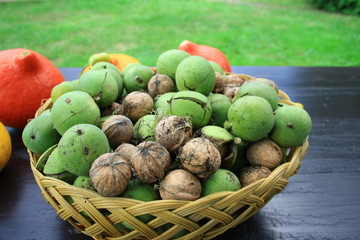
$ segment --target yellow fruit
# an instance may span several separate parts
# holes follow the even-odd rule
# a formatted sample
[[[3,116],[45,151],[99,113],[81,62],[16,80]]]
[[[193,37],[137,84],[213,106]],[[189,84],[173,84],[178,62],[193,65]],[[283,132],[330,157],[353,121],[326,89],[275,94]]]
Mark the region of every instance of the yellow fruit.
[[[104,60],[111,63],[114,65],[121,71],[129,64],[135,63],[139,63],[141,62],[137,59],[129,55],[121,53],[108,53],[110,54],[104,53],[98,53],[94,54],[90,57],[91,61],[82,69],[81,74],[83,74],[87,72],[91,69],[93,63],[94,65],[96,62],[103,61],[107,56],[108,60]],[[98,59],[91,59],[95,57],[95,58],[98,57]]]
[[[300,102],[295,102],[295,105],[300,106],[298,107],[304,108],[303,104],[299,103]]]
[[[12,149],[11,143],[11,139],[9,133],[3,124],[0,121],[0,172],[1,172],[8,162],[10,158]]]

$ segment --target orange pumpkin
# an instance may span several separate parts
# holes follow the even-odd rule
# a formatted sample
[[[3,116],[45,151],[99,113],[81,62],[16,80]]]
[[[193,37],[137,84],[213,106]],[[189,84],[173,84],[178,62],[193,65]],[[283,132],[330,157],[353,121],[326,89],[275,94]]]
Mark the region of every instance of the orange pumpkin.
[[[188,40],[184,40],[178,47],[178,49],[187,52],[191,55],[198,56],[200,56],[210,61],[216,62],[217,63],[222,67],[225,72],[231,72],[231,67],[227,58],[223,52],[222,52],[218,49],[214,47],[205,45],[197,44]]]
[[[137,59],[133,57],[126,54],[118,53],[110,53],[109,55],[111,59],[111,63],[117,66],[120,71],[122,71],[124,67],[128,65],[129,64],[133,63],[137,63],[141,62]]]
[[[27,49],[19,48],[0,51],[0,121],[4,123],[7,126],[21,129],[24,128],[28,120],[34,117],[35,113],[41,104],[41,101],[50,97],[52,88],[65,80],[59,69],[49,60],[44,56],[34,51]]]

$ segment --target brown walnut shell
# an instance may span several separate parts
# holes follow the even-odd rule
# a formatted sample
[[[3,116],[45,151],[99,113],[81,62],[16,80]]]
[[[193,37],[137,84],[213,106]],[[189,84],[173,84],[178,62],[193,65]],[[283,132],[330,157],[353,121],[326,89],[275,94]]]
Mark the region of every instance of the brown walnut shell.
[[[123,143],[117,147],[114,151],[115,152],[116,152],[123,156],[123,157],[126,161],[130,162],[130,160],[132,156],[137,151],[137,147],[129,143]]]
[[[200,198],[201,193],[202,189],[201,184],[198,178],[186,170],[182,169],[178,169],[172,171],[167,174],[165,178],[161,181],[160,186],[159,192],[162,199],[185,200],[189,200],[191,201]]]
[[[105,153],[97,158],[92,165],[89,174],[92,181],[97,192],[104,196],[108,197],[112,197],[120,195],[126,188],[128,183],[132,177],[132,171],[130,166],[126,160],[118,153]]]
[[[152,112],[154,106],[154,102],[153,99],[148,93],[139,91],[134,91],[126,95],[122,102],[124,112],[124,116],[125,115],[130,118],[133,122],[134,123],[143,116],[148,114]]]
[[[263,139],[250,145],[247,151],[247,158],[251,165],[260,165],[268,168],[271,170],[275,169],[278,166],[282,163],[283,155],[283,153],[281,147],[275,142],[269,139]]]
[[[158,143],[153,141],[147,141],[141,143],[137,146],[137,150],[131,158],[130,164],[134,171],[135,176],[142,182],[147,183],[153,183],[164,178],[165,172],[168,168],[170,166],[171,160],[169,152],[167,151],[165,147]]]
[[[102,108],[101,115],[101,116],[116,115],[123,115],[123,108],[121,104],[116,102],[113,102],[111,105],[103,109]]]
[[[258,180],[268,177],[271,173],[271,170],[265,167],[261,166],[250,166],[244,168],[240,171],[239,178],[242,187],[243,187],[247,186],[257,181]]]
[[[192,137],[192,128],[190,120],[188,118],[171,115],[159,121],[156,127],[155,137],[157,142],[164,146],[169,152],[175,152],[183,145]]]
[[[174,92],[176,89],[174,81],[168,76],[164,74],[161,74],[157,73],[150,79],[147,86],[148,92],[152,98],[154,98],[158,95],[161,95],[168,92]]]
[[[102,130],[108,138],[110,145],[113,149],[118,147],[121,144],[125,142],[130,142],[132,138],[133,134],[133,124],[131,120],[127,117],[122,115],[114,115],[109,117],[109,118],[105,120],[102,126]]]
[[[226,75],[220,74],[219,72],[215,72],[216,79],[214,88],[213,88],[212,92],[215,93],[223,93],[224,91],[225,83],[226,79]]]
[[[205,138],[194,138],[189,141],[180,149],[178,157],[183,167],[193,174],[200,178],[206,178],[212,174],[220,167],[221,163],[221,156],[218,150],[213,143],[209,140]]]
[[[230,75],[226,75],[225,83],[225,87],[238,87],[242,86],[245,81],[241,75],[235,74],[228,74]]]
[[[225,87],[224,90],[224,95],[225,95],[231,99],[234,99],[235,96],[240,87],[232,86],[234,87]]]

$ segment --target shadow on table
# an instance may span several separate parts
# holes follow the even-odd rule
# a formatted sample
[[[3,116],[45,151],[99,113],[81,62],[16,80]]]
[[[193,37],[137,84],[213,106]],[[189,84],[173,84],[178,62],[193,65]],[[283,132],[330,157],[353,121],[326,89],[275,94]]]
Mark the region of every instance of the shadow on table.
[[[261,237],[264,236],[268,236],[269,234],[269,230],[264,223],[264,217],[260,209],[260,211],[250,218],[244,222],[240,224],[234,228],[230,229],[221,235],[220,235],[214,239],[216,240],[235,239],[265,239]]]
[[[21,207],[19,203],[22,198],[24,188],[26,184],[24,181],[24,175],[29,176],[31,171],[29,162],[26,158],[26,152],[24,149],[21,138],[22,131],[20,130],[9,128],[10,133],[12,141],[12,154],[10,159],[8,163],[0,173],[0,189],[1,194],[0,201],[0,223],[4,220],[8,221],[12,218],[13,214],[17,214],[17,213]],[[6,194],[9,190],[13,194]]]

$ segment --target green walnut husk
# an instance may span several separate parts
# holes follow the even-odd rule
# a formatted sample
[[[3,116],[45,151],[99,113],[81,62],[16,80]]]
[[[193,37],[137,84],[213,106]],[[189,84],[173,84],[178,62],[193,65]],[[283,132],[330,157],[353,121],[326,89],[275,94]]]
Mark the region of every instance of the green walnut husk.
[[[215,85],[216,80],[215,76],[215,72],[213,68],[207,60],[201,57],[197,56],[190,56],[181,61],[176,70],[176,75],[175,77],[176,85],[179,91],[195,91],[207,95],[212,91]]]
[[[139,91],[146,90],[149,81],[154,74],[154,72],[148,67],[144,65],[136,65],[129,69],[124,76],[124,82],[125,88],[128,93],[135,91]]]
[[[122,197],[139,200],[142,201],[152,201],[160,199],[159,195],[159,191],[151,184],[141,182],[141,181],[136,178],[132,178],[129,182],[126,189],[125,190],[121,195],[120,197]],[[154,218],[152,215],[148,214],[138,215],[137,217],[141,222],[146,223],[153,219]],[[125,222],[121,222],[118,224],[123,224],[124,227],[130,229],[134,229],[129,223]]]
[[[194,133],[194,137],[201,137],[209,139],[217,148],[222,158],[223,159],[228,154],[229,148],[228,150],[230,144],[234,141],[234,136],[230,132],[225,129],[221,127],[210,125],[206,126],[205,126]]]
[[[310,117],[308,113],[302,108],[295,105],[280,104],[278,108],[275,112],[275,122],[274,127],[269,135],[270,138],[282,147],[288,148],[298,146],[302,144],[308,136],[312,128],[312,122]]]
[[[254,96],[245,96],[240,98],[233,103],[229,109],[228,114],[228,121],[225,122],[225,128],[229,130],[230,132],[244,141],[253,142],[261,139],[267,136],[267,135],[271,130],[274,125],[274,117],[272,109],[270,103],[262,97]]]
[[[221,168],[229,169],[234,165],[237,157],[238,148],[237,146],[242,141],[238,138],[237,138],[224,128],[218,126],[208,125],[198,130],[194,133],[194,137],[200,137],[209,139],[215,146],[218,150],[221,156]]]
[[[207,98],[207,97],[200,93],[193,91],[181,91],[174,94],[170,100],[170,115],[176,115],[182,117],[189,117],[193,127],[196,130],[208,124],[211,116],[212,111],[210,103]]]
[[[274,112],[277,109],[278,105],[278,97],[276,92],[273,87],[261,81],[257,81],[253,80],[255,81],[249,81],[244,84],[240,87],[236,93],[235,98],[232,100],[235,101],[244,96],[257,96],[262,97],[267,100],[270,104]]]
[[[118,97],[119,93],[119,89],[117,81],[109,71],[101,70],[90,70],[81,76],[79,80],[78,89],[81,91],[86,92],[93,97],[96,103],[101,107],[106,107],[112,104]]]
[[[175,79],[176,70],[181,61],[186,58],[190,56],[190,54],[184,51],[176,49],[172,49],[162,53],[158,58],[156,64],[158,73],[167,75],[168,76],[173,79]]]
[[[101,155],[105,153],[110,152],[110,146],[106,136],[103,131],[94,125],[88,124],[79,124],[72,127],[67,131],[64,134],[60,140],[58,146],[58,153],[59,159],[66,170],[76,175],[81,176],[89,176],[89,171],[93,162]]]
[[[41,114],[41,115],[31,120],[25,127],[22,133],[22,139],[25,146],[33,152],[40,155],[44,153],[47,149],[55,144],[60,140],[61,136],[54,128],[54,126],[51,120],[51,114]]]
[[[214,93],[215,94],[210,94],[208,97],[212,110],[212,114],[209,123],[218,126],[223,127],[226,120],[228,120],[227,114],[230,107],[232,103],[230,98],[227,96],[222,94]]]
[[[61,135],[65,133],[68,129],[77,124],[82,124],[84,123],[97,125],[101,114],[98,106],[93,99],[88,93],[80,91],[73,91],[64,94],[59,97],[53,105],[51,111],[51,120],[55,128]]]
[[[43,172],[44,167],[48,159],[48,158],[55,148],[57,148],[57,144],[56,144],[52,146],[45,151],[39,158],[36,164],[36,169],[40,171],[41,172]]]
[[[73,185],[76,186],[90,190],[95,191],[96,191],[94,187],[93,183],[90,177],[88,176],[76,176],[78,177],[74,180]]]
[[[136,178],[132,178],[129,182],[126,189],[125,190],[121,195],[121,197],[124,197],[138,200],[143,201],[151,201],[160,199],[158,190],[151,184],[141,182],[140,180]]]
[[[144,141],[155,141],[155,134],[156,126],[160,119],[160,116],[156,115],[145,115],[138,120],[134,126],[133,140],[136,145]]]
[[[58,179],[66,182],[72,184],[77,177],[77,175],[71,173],[66,170],[63,166],[58,156],[58,148],[55,148],[49,156],[44,167],[43,171],[44,175]]]
[[[78,80],[75,80],[71,81],[64,81],[60,83],[53,87],[51,93],[51,98],[53,104],[57,99],[59,97],[63,94],[67,92],[78,90],[77,88],[78,84]]]
[[[209,61],[210,64],[214,70],[216,72],[220,73],[222,75],[226,74],[225,73],[222,67],[217,63],[213,61]]]
[[[119,70],[114,64],[107,62],[99,62],[92,66],[91,70],[104,70],[108,72],[113,76],[117,83],[118,87],[118,96],[116,100],[120,100],[119,99],[123,93],[124,87],[123,79]]]
[[[240,189],[241,185],[239,180],[237,176],[232,172],[228,170],[224,169],[218,169],[217,171],[206,179],[202,179],[201,182],[202,187],[202,191],[201,195],[204,196],[210,195],[210,194],[223,191],[236,191]]]
[[[100,118],[98,124],[96,125],[100,128],[102,128],[103,123],[109,118],[113,115],[106,115],[108,116],[104,116]]]
[[[154,108],[157,113],[157,114],[162,115],[169,115],[170,113],[170,101],[173,96],[176,92],[169,92],[164,94],[163,94],[155,98],[155,101]]]
[[[232,151],[236,152],[236,155],[232,162],[228,161],[226,162],[230,164],[229,166],[222,166],[220,167],[225,168],[235,173],[236,173],[241,169],[249,165],[249,163],[246,156],[247,152],[247,150],[250,144],[242,141],[242,142],[236,144],[235,146],[236,150],[235,149]],[[234,146],[235,145],[231,146],[234,147]]]
[[[122,78],[124,78],[125,74],[132,68],[136,66],[144,65],[141,63],[132,63],[127,65],[122,69],[121,74]]]
[[[88,61],[88,63],[91,67],[92,66],[99,62],[111,62],[111,58],[108,53],[104,52],[100,52],[102,53],[98,53],[91,55]]]

